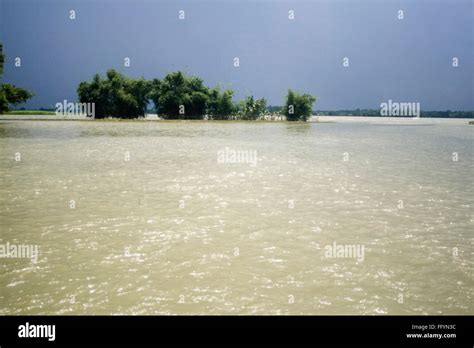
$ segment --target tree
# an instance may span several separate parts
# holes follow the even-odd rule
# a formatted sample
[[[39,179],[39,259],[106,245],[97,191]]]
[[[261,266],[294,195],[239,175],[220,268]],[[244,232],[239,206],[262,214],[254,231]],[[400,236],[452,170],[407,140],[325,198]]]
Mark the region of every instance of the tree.
[[[230,116],[233,112],[234,114],[235,108],[232,100],[233,98],[234,92],[231,90],[225,90],[221,95],[219,99],[219,113],[224,116]]]
[[[233,103],[234,91],[227,89],[222,91],[217,87],[211,89],[204,85],[203,80],[194,76],[187,76],[180,71],[168,73],[162,80],[157,78],[150,80],[129,78],[112,69],[107,71],[105,79],[97,74],[89,81],[84,81],[79,84],[77,91],[81,103],[95,103],[96,118],[110,117],[133,118],[145,116],[150,99],[154,104],[157,114],[166,119],[201,119],[207,115],[214,119],[227,119],[236,114],[242,119],[249,120],[257,120],[268,112],[267,102],[265,98],[257,99],[250,95],[244,100]],[[289,89],[284,112],[289,121],[305,120],[312,114],[312,104],[316,101],[316,97],[306,94],[301,95]],[[279,111],[279,107],[271,107],[273,112]]]
[[[204,85],[202,79],[192,76],[186,76],[180,71],[167,74],[162,81],[153,80],[151,84],[151,91],[149,95],[154,103],[158,114],[167,119],[182,119],[186,118],[195,119],[200,119],[205,115],[210,101],[210,93],[209,88]]]
[[[25,89],[19,88],[14,85],[10,84],[2,84],[1,88],[5,96],[5,97],[9,104],[17,105],[25,102],[33,96],[33,94]]]
[[[307,94],[300,94],[289,89],[287,95],[285,104],[284,113],[288,121],[307,121],[308,117],[312,116],[312,106],[317,99],[317,97]]]
[[[155,78],[149,82],[149,89],[148,98],[154,103],[155,107],[155,111],[158,115],[160,112],[160,110],[158,110],[160,93],[161,93],[161,89],[162,81],[157,78]]]
[[[254,106],[254,113],[256,116],[260,116],[265,114],[267,110],[266,111],[267,102],[265,98],[261,98],[256,100]]]
[[[250,120],[255,120],[266,113],[266,100],[263,98],[255,100],[253,96],[249,96],[243,101],[238,104],[239,112],[243,119]]]
[[[78,96],[81,103],[95,103],[96,118],[114,117],[123,118],[135,118],[145,116],[152,83],[143,79],[134,79],[126,77],[114,69],[109,69],[106,74],[107,79],[103,79],[100,75],[95,74],[91,82],[84,81],[80,83],[77,89]]]
[[[220,113],[220,89],[218,88],[213,88],[209,90],[208,113],[210,115],[215,119],[220,119],[222,115]]]
[[[235,112],[235,108],[234,104],[232,100],[234,92],[231,90],[225,90],[221,93],[219,88],[214,88],[209,91],[208,112],[214,119],[227,119]]]
[[[0,87],[0,114],[2,114],[7,111],[9,110],[8,101],[2,89]]]
[[[81,103],[95,103],[95,110],[96,118],[103,118],[110,114],[110,110],[106,109],[109,107],[108,95],[109,93],[106,86],[106,82],[103,80],[99,74],[95,74],[93,77],[91,82],[84,81],[80,83],[77,89],[78,96]]]
[[[8,111],[9,111],[9,104],[17,105],[25,102],[32,97],[34,94],[25,89],[23,89],[11,84],[2,84],[0,87],[0,115]],[[3,74],[5,56],[3,52],[3,46],[0,42],[0,78]]]

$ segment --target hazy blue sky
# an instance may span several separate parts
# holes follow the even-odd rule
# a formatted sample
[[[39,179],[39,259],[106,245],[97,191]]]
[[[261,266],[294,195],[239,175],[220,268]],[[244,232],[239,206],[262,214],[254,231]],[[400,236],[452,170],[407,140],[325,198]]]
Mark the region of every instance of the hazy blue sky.
[[[473,0],[419,0],[397,1],[369,0],[325,1],[273,0],[260,1],[238,0],[190,0],[186,1],[116,0],[0,0],[0,38],[7,56],[4,81],[33,90],[36,95],[26,107],[51,107],[64,98],[75,102],[77,83],[113,67],[130,76],[163,77],[167,72],[180,69],[203,78],[206,84],[234,88],[237,100],[250,93],[258,97],[266,97],[271,105],[281,105],[288,87],[320,96],[316,109],[376,108],[386,100],[419,102],[424,110],[474,110]],[[123,57],[131,57],[131,67],[123,67]],[[21,57],[21,68],[14,67],[14,57]],[[233,57],[240,57],[240,68],[233,67]],[[452,68],[452,57],[459,57],[459,67]],[[295,10],[295,20],[288,20],[288,10]],[[76,20],[69,20],[70,9],[76,10]],[[398,10],[404,10],[404,20],[397,20]],[[343,57],[349,57],[349,67],[343,68]],[[179,20],[178,11],[185,10],[185,20]]]

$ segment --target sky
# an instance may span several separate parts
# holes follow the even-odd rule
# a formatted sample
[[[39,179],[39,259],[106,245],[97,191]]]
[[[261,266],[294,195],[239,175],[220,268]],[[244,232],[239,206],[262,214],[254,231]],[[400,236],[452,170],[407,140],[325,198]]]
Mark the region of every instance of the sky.
[[[179,70],[203,78],[206,85],[234,89],[236,100],[251,94],[258,98],[265,97],[270,105],[281,105],[289,88],[319,96],[313,109],[324,110],[367,108],[378,109],[383,101],[420,102],[422,110],[474,110],[474,13],[472,0],[243,0],[0,0],[0,37],[6,56],[4,81],[33,91],[36,96],[23,106],[28,108],[51,107],[64,100],[77,101],[76,88],[81,81],[91,79],[93,75],[114,68],[131,77],[162,78],[169,72]],[[123,66],[125,57],[130,57],[130,67]],[[21,58],[21,66],[15,66],[15,57]],[[70,19],[70,10],[75,10],[75,19]],[[458,67],[453,66],[453,57],[458,58]],[[235,57],[239,57],[239,67],[234,66]],[[184,11],[184,19],[179,18],[180,10]],[[289,18],[290,10],[294,11],[294,19]],[[399,10],[403,11],[403,19],[399,19]],[[349,65],[342,65],[347,56]]]

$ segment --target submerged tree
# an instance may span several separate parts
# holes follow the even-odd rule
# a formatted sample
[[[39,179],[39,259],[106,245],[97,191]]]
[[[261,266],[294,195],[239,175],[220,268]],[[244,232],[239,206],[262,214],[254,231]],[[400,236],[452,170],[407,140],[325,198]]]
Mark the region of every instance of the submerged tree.
[[[0,87],[0,115],[8,111],[9,111],[9,104],[16,105],[26,102],[28,99],[32,98],[34,94],[25,89],[23,89],[11,84],[2,84]],[[5,60],[5,56],[3,53],[3,46],[0,42],[0,78],[3,74],[4,64]]]
[[[101,118],[105,117],[108,113],[107,107],[109,103],[108,102],[108,96],[109,92],[106,88],[105,83],[99,74],[95,74],[93,77],[91,82],[84,81],[80,83],[77,89],[78,96],[80,102],[87,103],[95,103],[95,108],[96,118]]]
[[[201,118],[206,114],[207,106],[209,102],[209,89],[203,84],[203,80],[197,77],[184,75],[181,71],[168,73],[162,81],[156,79],[152,81],[151,87],[150,96],[155,105],[158,114],[167,119],[182,119],[187,118],[196,119]]]
[[[237,103],[233,102],[234,93],[231,89],[210,88],[204,85],[203,80],[194,76],[187,76],[180,71],[168,73],[162,80],[157,78],[149,80],[129,78],[112,69],[107,72],[105,79],[97,74],[89,81],[80,82],[77,91],[81,103],[95,103],[96,117],[101,118],[106,117],[133,118],[145,116],[148,104],[151,100],[155,107],[157,114],[166,119],[202,119],[206,117],[223,120],[235,117],[246,120],[256,120],[268,113],[266,98],[255,99],[252,95]],[[289,89],[284,112],[289,121],[300,120],[305,120],[312,114],[312,104],[317,100],[313,96],[306,94],[301,95]],[[277,107],[273,107],[272,111],[278,111]]]
[[[114,69],[107,70],[106,79],[103,79],[100,75],[96,74],[90,82],[85,81],[80,83],[77,90],[80,103],[95,103],[95,108],[96,118],[114,117],[123,118],[135,118],[145,116],[151,87],[152,83],[142,78],[138,79],[129,78],[123,75]]]
[[[286,99],[284,110],[284,114],[288,121],[306,121],[312,114],[312,106],[317,99],[317,97],[307,94],[300,94],[289,89]]]
[[[239,113],[243,119],[250,120],[256,120],[267,112],[266,107],[267,103],[264,98],[256,99],[252,96],[248,96],[245,100],[240,102],[238,105]]]
[[[149,89],[148,98],[152,101],[155,106],[155,110],[157,114],[161,112],[158,110],[160,94],[161,86],[162,83],[160,79],[156,78],[149,82]]]
[[[234,92],[231,90],[224,90],[222,93],[219,88],[214,88],[209,91],[208,113],[214,119],[227,119],[237,110],[232,100]]]

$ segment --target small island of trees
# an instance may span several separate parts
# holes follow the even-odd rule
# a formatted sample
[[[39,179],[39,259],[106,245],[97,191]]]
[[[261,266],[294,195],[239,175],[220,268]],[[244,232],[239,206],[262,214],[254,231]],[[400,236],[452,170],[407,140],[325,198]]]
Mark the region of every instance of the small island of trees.
[[[96,73],[90,81],[84,81],[79,84],[77,91],[80,103],[95,103],[96,118],[106,118],[110,117],[130,119],[142,117],[146,115],[148,104],[152,101],[157,114],[164,119],[172,120],[177,119],[189,119],[200,120],[204,119],[219,120],[241,120],[282,119],[283,114],[288,121],[305,121],[312,115],[312,105],[316,101],[316,97],[306,94],[300,94],[289,89],[283,109],[268,111],[266,98],[257,99],[252,96],[248,96],[243,100],[237,102],[233,101],[234,92],[229,89],[211,88],[204,85],[203,80],[198,77],[185,75],[180,71],[168,73],[162,80],[157,78],[150,80],[130,78],[113,69],[107,71],[105,78]]]

